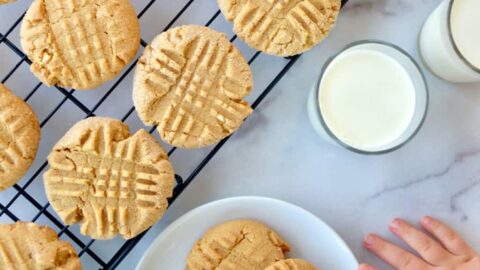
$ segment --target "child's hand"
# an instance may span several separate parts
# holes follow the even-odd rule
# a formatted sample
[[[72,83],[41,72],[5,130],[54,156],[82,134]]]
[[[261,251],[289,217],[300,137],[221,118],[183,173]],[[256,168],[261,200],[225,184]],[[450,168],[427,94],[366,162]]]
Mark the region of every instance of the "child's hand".
[[[431,235],[422,232],[406,222],[396,218],[389,226],[390,230],[397,236],[403,240],[421,256],[419,257],[383,239],[377,235],[371,234],[366,237],[364,245],[368,249],[383,260],[399,270],[480,270],[480,256],[470,247],[466,243],[458,234],[446,225],[437,220],[430,217],[425,217],[421,222],[422,227]],[[376,270],[371,266],[364,264],[359,266],[359,270]]]

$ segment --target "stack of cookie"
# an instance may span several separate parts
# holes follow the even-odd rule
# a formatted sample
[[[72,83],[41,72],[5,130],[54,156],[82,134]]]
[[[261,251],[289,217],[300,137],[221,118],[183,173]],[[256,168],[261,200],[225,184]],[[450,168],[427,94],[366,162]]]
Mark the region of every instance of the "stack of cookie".
[[[136,236],[157,222],[166,210],[174,188],[174,171],[166,153],[152,135],[143,130],[131,135],[126,125],[115,119],[94,117],[76,123],[56,144],[48,158],[50,167],[44,176],[46,192],[51,205],[66,224],[80,223],[81,232],[96,239],[109,239],[119,235],[128,239]],[[233,133],[253,111],[244,99],[253,89],[253,77],[250,67],[240,52],[228,39],[226,35],[203,26],[189,25],[175,28],[160,34],[145,49],[136,66],[133,85],[133,102],[140,118],[146,125],[155,125],[163,141],[176,147],[197,148],[215,144]],[[82,1],[34,0],[24,17],[21,29],[21,45],[31,64],[31,70],[45,85],[86,90],[95,88],[116,77],[127,64],[133,61],[140,45],[140,26],[134,9],[128,0],[86,0]],[[288,56],[302,53],[320,42],[334,25],[340,6],[340,0],[284,0],[278,1],[218,0],[220,8],[227,20],[232,21],[235,33],[250,46],[260,51],[277,56]],[[284,253],[290,248],[279,236],[262,224],[250,221],[237,221],[218,226],[197,243],[188,259],[188,269],[203,269],[204,264],[215,265],[240,265],[245,269],[315,269],[309,264],[300,260],[285,260]],[[34,112],[26,103],[0,83],[0,191],[10,187],[24,175],[34,160],[40,140],[40,126]],[[7,268],[18,263],[41,269],[80,269],[79,261],[70,247],[53,236],[53,231],[30,224],[21,223],[0,227],[0,231],[8,231],[8,237],[0,236],[0,246],[21,246],[17,259],[6,253],[0,254],[0,268]],[[61,262],[24,258],[22,254],[43,256],[44,251]],[[204,253],[211,243],[217,248]],[[36,250],[40,246],[48,247],[43,251]],[[0,0],[0,4],[14,1]],[[44,239],[34,240],[39,235]]]
[[[285,253],[291,250],[289,246],[275,231],[263,224],[252,220],[234,220],[216,226],[208,230],[202,238],[195,243],[186,259],[186,270],[240,269],[261,270],[318,270],[313,265],[306,261],[301,259],[285,259]]]

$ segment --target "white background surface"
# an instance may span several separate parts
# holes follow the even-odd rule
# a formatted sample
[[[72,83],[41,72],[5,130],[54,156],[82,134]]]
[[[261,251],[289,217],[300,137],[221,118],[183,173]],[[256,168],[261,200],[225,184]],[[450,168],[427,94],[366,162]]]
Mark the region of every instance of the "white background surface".
[[[306,110],[306,101],[310,87],[314,82],[326,58],[352,41],[369,38],[381,39],[397,44],[419,59],[416,46],[418,32],[424,21],[440,0],[350,0],[340,16],[337,27],[325,42],[303,55],[252,116],[196,178],[192,184],[174,204],[162,221],[154,226],[118,269],[133,269],[148,246],[167,224],[194,207],[216,199],[241,195],[259,195],[283,199],[307,209],[331,225],[347,242],[359,260],[376,264],[382,269],[388,269],[360,246],[366,232],[375,231],[393,240],[387,229],[387,224],[393,217],[402,217],[415,222],[425,214],[431,214],[444,220],[459,230],[476,248],[480,250],[480,214],[480,84],[456,85],[444,82],[434,77],[425,70],[431,93],[430,108],[425,125],[415,139],[402,149],[388,155],[371,157],[358,155],[328,144],[320,139],[309,125]],[[43,163],[51,147],[73,123],[86,116],[68,100],[42,129],[42,141],[37,159],[27,176],[19,183],[22,187],[26,181]],[[141,19],[143,39],[148,42],[159,33],[187,1],[157,0]],[[97,115],[122,118],[131,106],[131,76],[128,76],[96,111]],[[255,89],[250,102],[259,94],[287,60],[261,55],[252,65],[255,81]],[[29,101],[42,121],[64,97],[58,90],[42,86]],[[205,24],[218,9],[214,0],[196,0],[178,21],[177,25],[189,23]],[[191,151],[179,150],[171,158],[177,173],[186,177],[209,149]],[[24,63],[5,84],[24,98],[38,82]],[[0,33],[4,33],[27,7],[30,1],[20,0],[15,3],[0,7]],[[10,69],[21,60],[2,43],[0,47],[0,79],[4,78]],[[22,220],[31,220],[38,211],[21,196],[10,209]],[[111,241],[95,242],[91,248],[107,262],[123,240],[116,239]],[[112,81],[93,92],[75,92],[75,96],[91,109],[111,86]],[[41,175],[26,189],[41,205],[46,204]],[[220,15],[211,26],[232,36],[229,26]],[[0,203],[7,204],[15,193],[14,188],[0,193]],[[143,126],[134,112],[127,121],[133,131]],[[235,41],[248,60],[254,52],[241,42]],[[92,269],[96,266],[87,254],[82,259],[86,269]],[[18,46],[19,32],[18,26],[8,38]],[[146,5],[147,0],[133,0],[138,12]],[[0,218],[0,222],[12,222],[5,215]],[[43,215],[38,223],[50,224]],[[78,227],[74,226],[71,231],[78,235]],[[88,238],[79,236],[86,243]]]

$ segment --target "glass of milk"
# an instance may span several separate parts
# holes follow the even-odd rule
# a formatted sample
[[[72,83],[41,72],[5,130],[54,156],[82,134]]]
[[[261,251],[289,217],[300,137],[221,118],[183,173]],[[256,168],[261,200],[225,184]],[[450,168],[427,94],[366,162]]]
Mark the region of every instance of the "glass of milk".
[[[468,83],[469,82],[480,82],[480,0],[444,0],[435,10],[426,21],[420,33],[419,40],[419,47],[422,58],[425,63],[432,72],[439,77],[452,82]]]
[[[353,43],[328,60],[322,70],[319,80],[313,87],[308,102],[308,110],[310,121],[314,129],[324,138],[331,143],[342,146],[352,151],[363,154],[383,154],[399,148],[414,137],[424,122],[428,105],[428,89],[424,76],[416,62],[405,51],[394,45],[380,41],[367,40]]]

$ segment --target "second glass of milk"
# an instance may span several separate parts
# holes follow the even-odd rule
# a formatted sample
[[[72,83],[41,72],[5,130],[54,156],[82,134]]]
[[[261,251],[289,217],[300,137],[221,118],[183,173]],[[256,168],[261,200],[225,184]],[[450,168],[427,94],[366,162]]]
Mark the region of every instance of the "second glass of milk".
[[[428,105],[428,89],[423,75],[417,64],[406,52],[394,45],[380,41],[373,41],[369,40],[356,42],[349,45],[325,64],[318,82],[313,87],[308,102],[308,113],[313,128],[324,138],[331,143],[342,146],[354,152],[365,154],[380,154],[389,152],[399,148],[412,138],[420,128],[425,118]]]
[[[480,82],[480,0],[444,0],[435,10],[426,21],[421,31],[419,38],[419,47],[422,58],[425,63],[433,73],[439,77],[452,82],[466,83],[471,82]]]

